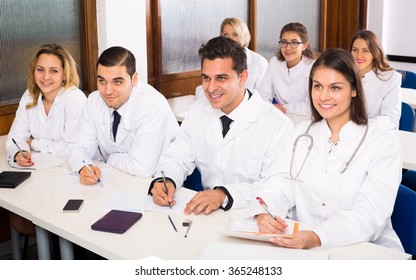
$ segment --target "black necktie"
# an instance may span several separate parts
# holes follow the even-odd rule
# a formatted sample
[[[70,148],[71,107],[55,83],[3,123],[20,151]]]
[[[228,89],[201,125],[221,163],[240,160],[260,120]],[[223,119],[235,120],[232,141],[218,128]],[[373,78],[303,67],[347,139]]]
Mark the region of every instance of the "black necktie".
[[[222,129],[223,138],[225,137],[228,132],[230,128],[230,124],[234,121],[228,117],[229,116],[224,115],[220,117],[222,123],[223,131]]]
[[[114,138],[114,141],[116,141],[117,130],[120,122],[121,116],[116,110],[113,113],[114,118],[113,123],[112,129]]]

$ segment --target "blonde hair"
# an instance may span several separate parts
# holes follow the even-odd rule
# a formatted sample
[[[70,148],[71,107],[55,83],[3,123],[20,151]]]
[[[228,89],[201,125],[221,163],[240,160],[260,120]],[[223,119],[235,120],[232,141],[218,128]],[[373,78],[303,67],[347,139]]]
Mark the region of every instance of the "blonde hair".
[[[225,25],[229,25],[232,26],[237,35],[238,39],[238,41],[242,47],[246,48],[249,44],[251,39],[251,36],[248,28],[245,22],[242,20],[238,18],[227,18],[223,20],[223,21],[220,28],[220,34],[221,36]]]
[[[37,105],[38,98],[41,93],[41,89],[37,86],[34,75],[38,60],[39,56],[42,54],[54,55],[59,58],[61,62],[63,70],[64,78],[62,86],[67,89],[73,86],[79,87],[79,77],[77,71],[77,65],[69,52],[62,46],[58,44],[44,44],[36,51],[31,60],[29,67],[27,78],[27,87],[30,94],[33,99],[33,101],[25,106],[27,109],[31,108]]]

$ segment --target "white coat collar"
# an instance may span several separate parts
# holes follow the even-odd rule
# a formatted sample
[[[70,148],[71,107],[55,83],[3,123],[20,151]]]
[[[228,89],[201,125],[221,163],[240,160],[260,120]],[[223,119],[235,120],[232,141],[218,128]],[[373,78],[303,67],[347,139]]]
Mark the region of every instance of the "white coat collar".
[[[356,138],[357,136],[358,135],[363,133],[365,129],[365,126],[358,125],[351,121],[350,121],[344,125],[341,129],[339,136],[340,141],[345,141],[347,140]],[[328,139],[330,138],[332,133],[330,129],[326,120],[327,119],[323,119],[319,124],[319,134]]]

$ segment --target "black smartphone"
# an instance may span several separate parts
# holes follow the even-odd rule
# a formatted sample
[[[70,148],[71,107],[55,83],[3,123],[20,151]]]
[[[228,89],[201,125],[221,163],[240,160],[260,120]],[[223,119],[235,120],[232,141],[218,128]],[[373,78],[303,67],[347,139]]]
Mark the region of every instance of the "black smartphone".
[[[81,207],[82,207],[84,200],[82,199],[69,199],[65,205],[63,209],[63,212],[79,212]]]

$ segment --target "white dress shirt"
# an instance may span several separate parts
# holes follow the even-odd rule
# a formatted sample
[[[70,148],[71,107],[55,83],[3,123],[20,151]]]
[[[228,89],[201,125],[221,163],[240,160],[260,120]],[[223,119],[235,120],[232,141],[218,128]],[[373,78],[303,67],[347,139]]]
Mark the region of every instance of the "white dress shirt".
[[[121,119],[115,142],[112,133],[112,109],[105,104],[98,91],[91,93],[82,113],[75,142],[70,145],[69,157],[69,165],[74,172],[78,172],[82,168],[84,159],[88,164],[92,163],[92,159],[102,161],[118,169],[130,174],[147,178],[153,176],[160,157],[170,143],[174,140],[178,130],[178,124],[165,97],[149,85],[140,82],[133,89],[129,98],[120,108]]]
[[[395,71],[386,71],[381,73],[381,78],[377,77],[374,71],[369,71],[362,79],[368,114],[369,118],[377,119],[382,126],[387,129],[398,129],[401,115],[401,103],[402,101],[400,88],[401,84],[401,75]]]
[[[305,161],[309,140],[304,135],[297,143],[293,162],[292,173],[294,177],[299,171],[301,165],[305,162],[304,166],[296,180],[290,180],[290,167],[295,139],[300,135],[305,133],[310,122],[304,122],[295,127],[293,134],[276,164],[280,174],[274,178],[273,184],[263,189],[258,193],[265,201],[272,213],[282,217],[293,214],[292,218],[305,224],[319,236],[322,247],[342,246],[356,243],[369,241],[383,246],[403,251],[399,238],[393,229],[390,219],[401,179],[402,157],[398,140],[393,133],[380,127],[376,121],[369,121],[369,128],[366,138],[344,173],[340,174],[341,166],[350,159],[364,135],[365,127],[349,122],[341,129],[338,142],[335,146],[329,140],[331,133],[325,119],[312,126],[309,133],[313,138],[313,146]],[[257,202],[253,202],[248,213],[252,216],[265,212]]]
[[[283,113],[263,101],[256,92],[248,101],[242,103],[228,116],[234,120],[227,135],[223,139],[222,132],[222,126],[219,117],[225,114],[221,110],[212,108],[206,98],[199,99],[191,107],[187,117],[182,124],[178,136],[173,144],[169,147],[167,152],[161,159],[159,170],[164,170],[166,176],[174,180],[178,188],[182,186],[184,180],[197,167],[201,173],[202,183],[206,190],[219,186],[224,186],[231,195],[234,201],[232,208],[239,208],[248,206],[255,190],[271,177],[276,172],[273,163],[282,144],[282,139],[292,130],[292,123]],[[246,99],[248,94],[246,90]]]
[[[247,48],[245,48],[247,57],[248,78],[245,84],[246,88],[250,90],[254,90],[258,88],[261,84],[267,70],[268,62],[264,57],[255,52],[254,52]],[[199,85],[196,89],[195,94],[196,100],[204,96],[202,85]]]
[[[287,114],[298,115],[311,115],[311,111],[310,106],[308,90],[308,82],[310,71],[315,60],[307,59],[309,58],[303,56],[301,61],[295,66],[289,69],[287,66],[286,61],[279,61],[275,55],[271,60],[261,84],[258,90],[262,98],[268,103],[272,103],[273,98],[276,98],[285,108]]]
[[[6,151],[8,156],[8,160],[13,160],[15,155],[19,150],[12,141],[12,137],[22,150],[31,151],[27,141],[31,136],[34,138],[31,145],[32,150],[44,153],[51,153],[55,155],[66,155],[68,144],[75,134],[78,123],[80,113],[86,101],[85,95],[81,90],[76,87],[71,87],[66,90],[61,90],[56,97],[51,107],[48,115],[46,115],[45,109],[41,93],[39,96],[37,105],[29,109],[25,109],[27,104],[32,103],[33,99],[30,95],[27,89],[21,99],[11,128],[6,143]]]

